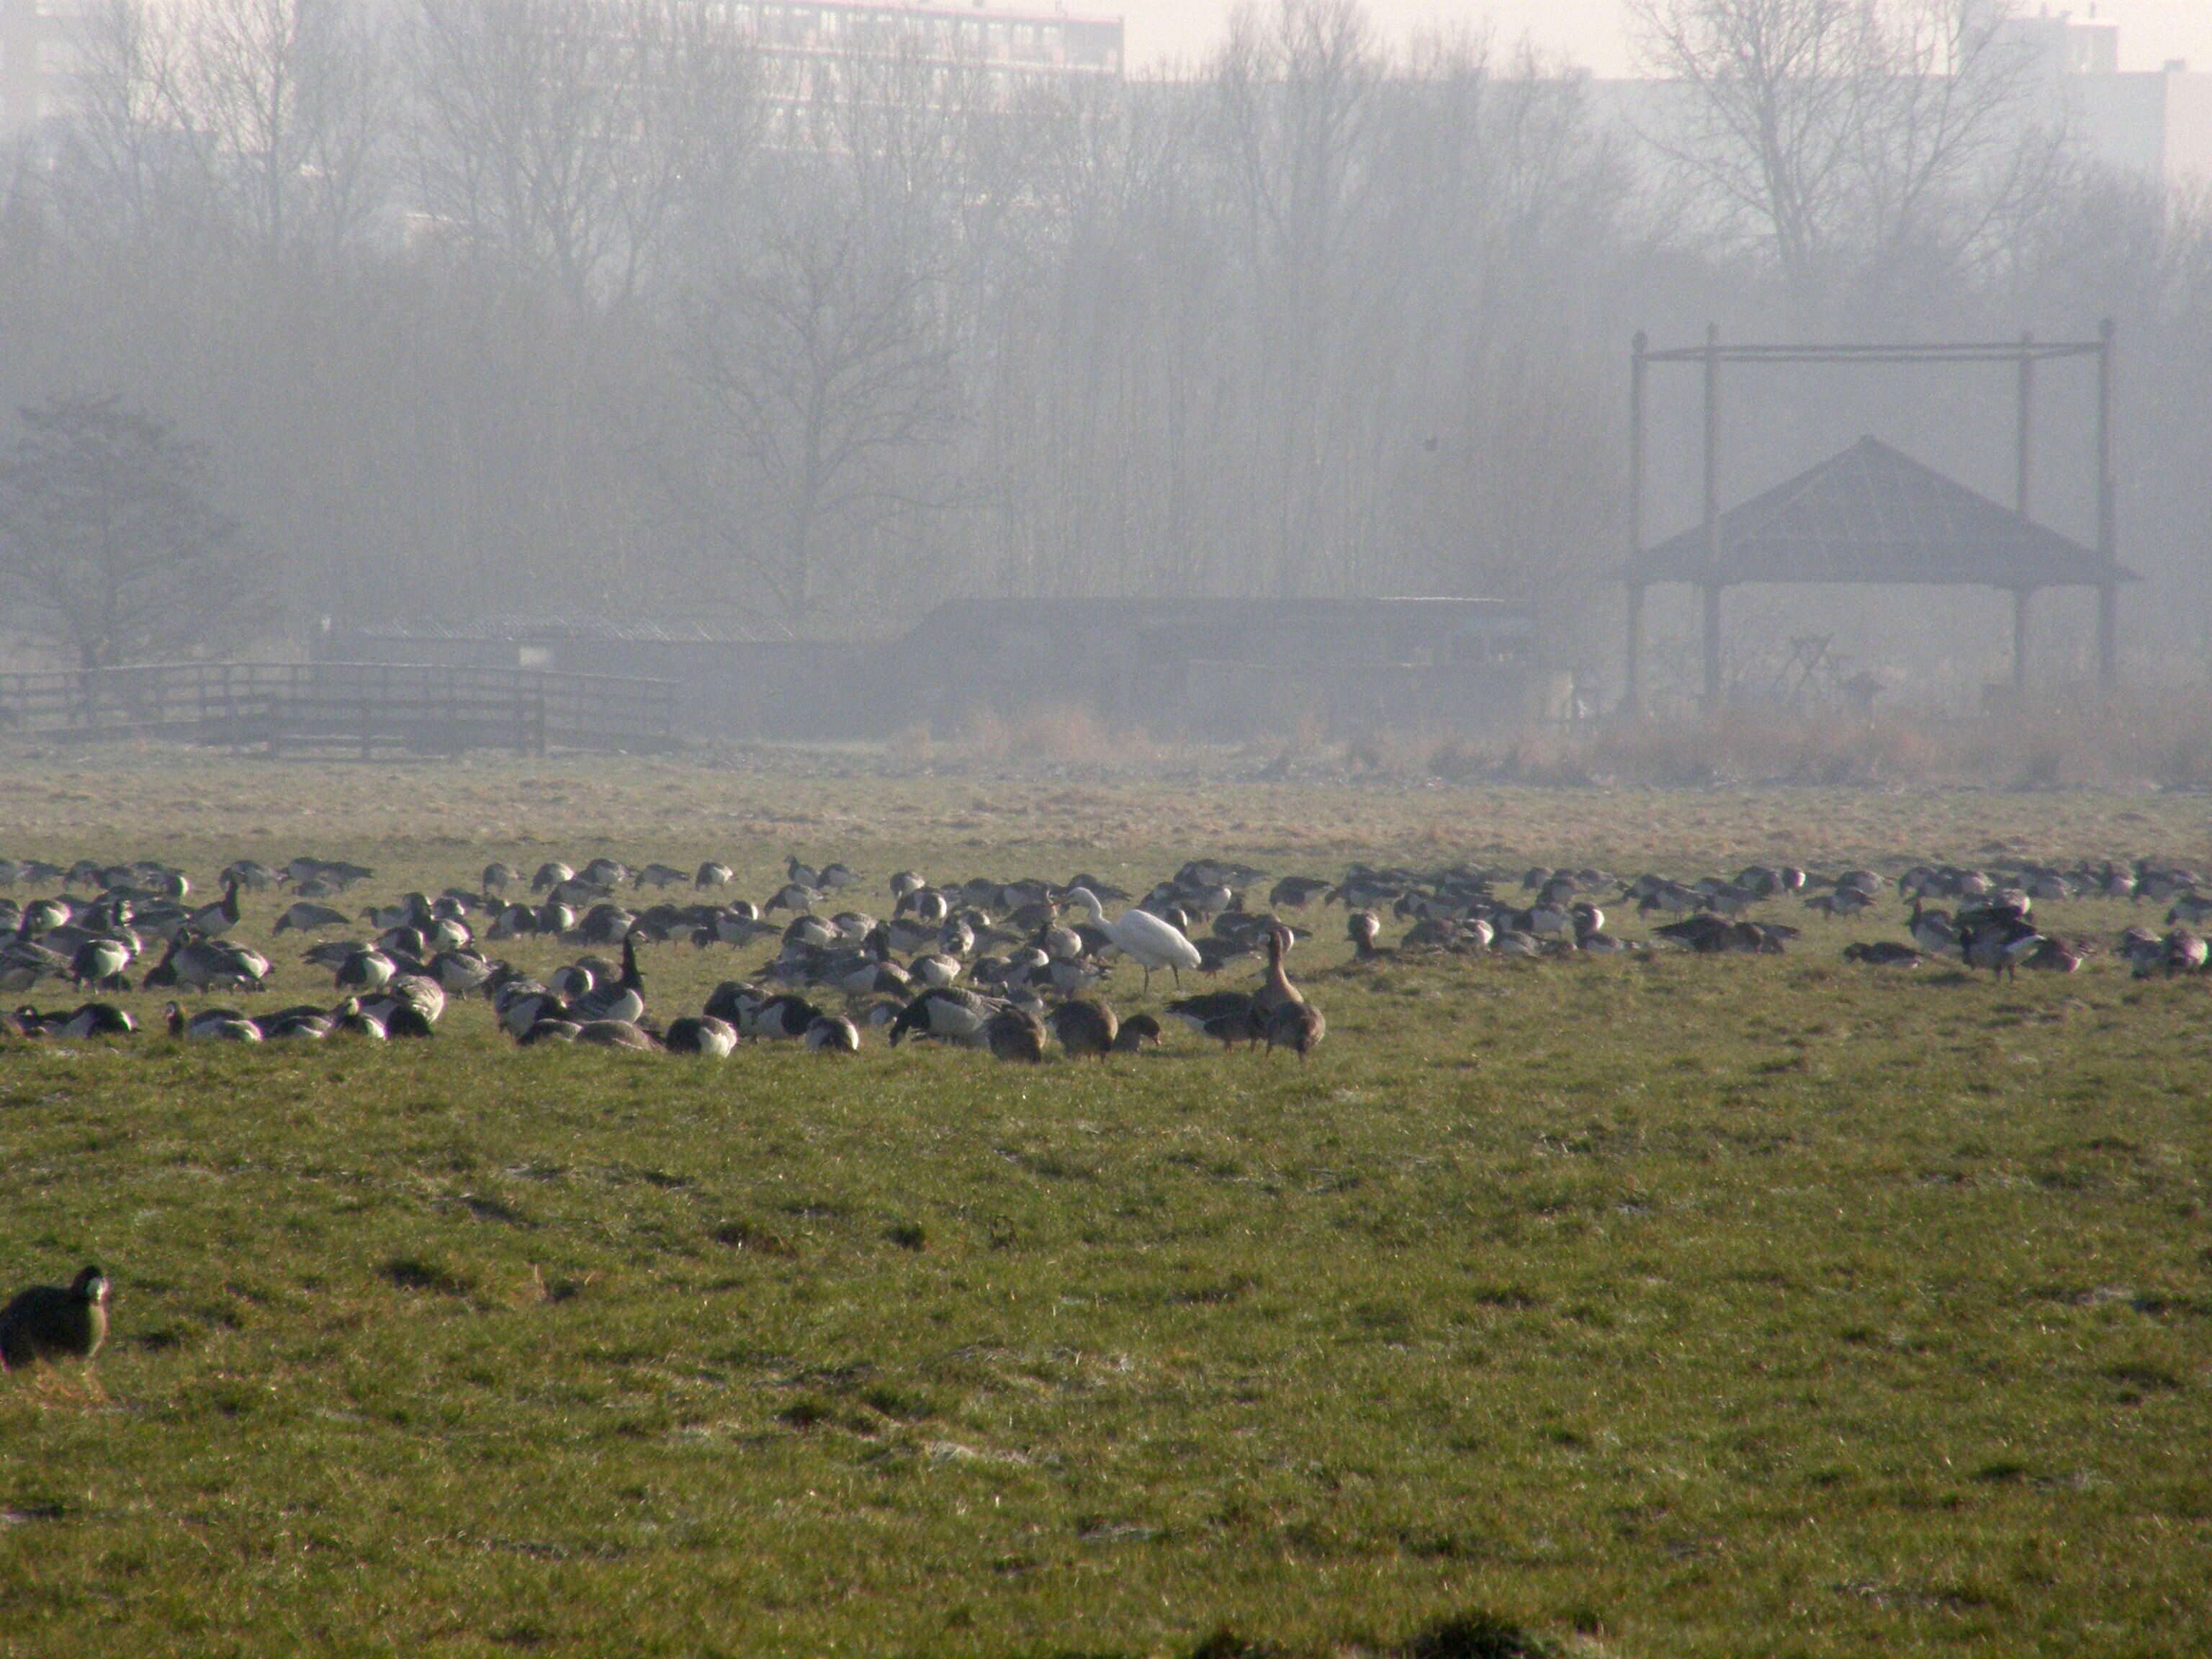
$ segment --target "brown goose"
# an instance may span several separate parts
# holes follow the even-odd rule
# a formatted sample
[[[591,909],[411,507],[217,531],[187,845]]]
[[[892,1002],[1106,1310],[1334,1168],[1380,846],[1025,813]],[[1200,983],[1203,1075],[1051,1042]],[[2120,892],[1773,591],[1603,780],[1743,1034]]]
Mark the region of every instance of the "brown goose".
[[[1149,1013],[1137,1013],[1121,1021],[1114,1044],[1114,1052],[1130,1054],[1137,1053],[1146,1042],[1157,1048],[1162,1045],[1163,1033],[1158,1019]]]
[[[1320,1011],[1311,1004],[1304,1001],[1279,1006],[1267,1019],[1264,1033],[1270,1053],[1279,1044],[1294,1049],[1303,1062],[1326,1034],[1326,1023]]]
[[[1255,1029],[1264,1032],[1284,1010],[1304,1005],[1304,996],[1289,981],[1284,966],[1284,957],[1291,942],[1290,930],[1279,922],[1269,928],[1267,937],[1267,963],[1265,981],[1251,998]]]
[[[994,1057],[1002,1060],[1035,1064],[1042,1061],[1046,1032],[1042,1022],[1035,1015],[1021,1008],[1006,1007],[992,1016],[982,1029],[982,1041]]]
[[[1115,1050],[1121,1024],[1109,1005],[1085,1000],[1071,1000],[1054,1007],[1047,1017],[1047,1023],[1070,1057],[1091,1055],[1102,1060]]]

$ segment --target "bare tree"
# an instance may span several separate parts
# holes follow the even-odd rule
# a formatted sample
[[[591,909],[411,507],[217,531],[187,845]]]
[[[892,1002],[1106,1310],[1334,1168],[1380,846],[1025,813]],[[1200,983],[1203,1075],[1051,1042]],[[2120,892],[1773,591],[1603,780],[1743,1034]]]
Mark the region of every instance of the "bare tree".
[[[835,182],[793,178],[813,166],[788,159],[747,224],[749,245],[692,309],[693,371],[714,406],[735,469],[737,502],[709,515],[717,540],[761,583],[775,609],[792,623],[814,620],[824,600],[823,567],[890,514],[942,500],[943,483],[922,477],[924,459],[951,434],[959,416],[957,381],[934,316],[935,270],[921,251],[863,217]]]
[[[239,525],[210,503],[206,458],[161,421],[109,397],[75,396],[21,410],[26,433],[0,467],[0,565],[32,616],[89,669],[225,648],[267,620],[268,603],[249,578]]]
[[[1228,42],[1214,63],[1209,87],[1220,160],[1227,165],[1226,198],[1255,300],[1247,347],[1260,389],[1247,465],[1250,512],[1272,522],[1261,581],[1286,595],[1328,583],[1326,512],[1330,495],[1328,387],[1340,384],[1351,338],[1342,322],[1358,308],[1353,288],[1364,267],[1354,256],[1371,196],[1367,140],[1385,67],[1363,9],[1352,0],[1279,0],[1264,12],[1245,6],[1233,15]]]
[[[496,251],[513,269],[550,279],[577,307],[629,299],[694,195],[727,180],[732,159],[749,154],[758,124],[757,59],[731,9],[673,0],[625,0],[611,9],[590,0],[422,0],[415,36],[416,160],[424,206],[458,226],[473,247]]]
[[[1723,217],[1768,252],[1801,309],[1818,306],[1849,283],[1881,283],[1899,266],[1949,270],[2007,203],[2036,185],[2057,149],[2049,125],[2034,119],[2032,63],[2006,28],[2013,9],[2008,0],[1627,0],[1645,68],[1681,88],[1681,102],[1653,123],[1645,136],[1713,196]]]
[[[880,52],[866,47],[807,65],[805,83],[782,88],[781,145],[759,159],[744,195],[701,240],[686,308],[690,372],[715,414],[722,485],[693,515],[791,623],[816,620],[824,604],[825,567],[842,562],[847,577],[860,574],[855,556],[892,520],[918,523],[951,505],[959,486],[945,465],[965,412],[955,363],[961,311],[953,278],[973,244],[965,216],[967,140],[979,88],[972,75],[906,48]],[[896,573],[878,567],[875,587],[896,586]]]
[[[70,41],[76,60],[68,115],[56,160],[56,200],[81,236],[122,239],[142,247],[158,234],[172,233],[190,222],[200,204],[188,196],[197,173],[175,136],[179,125],[181,45],[173,17],[143,0],[100,0],[76,20]]]
[[[307,245],[331,253],[344,246],[381,204],[380,167],[397,112],[383,41],[352,0],[204,0],[188,16],[179,75],[179,137],[197,148],[202,167],[250,242],[268,258]]]

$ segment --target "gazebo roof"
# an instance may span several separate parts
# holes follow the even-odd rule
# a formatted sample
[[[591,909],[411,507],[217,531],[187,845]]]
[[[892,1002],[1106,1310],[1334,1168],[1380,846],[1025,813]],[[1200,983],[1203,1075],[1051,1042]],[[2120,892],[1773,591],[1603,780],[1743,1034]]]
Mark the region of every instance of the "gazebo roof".
[[[2021,591],[2051,586],[2097,586],[2136,580],[2133,573],[1869,436],[1833,459],[1720,514],[1718,566],[1711,562],[1702,523],[1630,560],[1624,574],[1632,585],[1669,581],[1722,586],[1756,583],[1976,585]]]

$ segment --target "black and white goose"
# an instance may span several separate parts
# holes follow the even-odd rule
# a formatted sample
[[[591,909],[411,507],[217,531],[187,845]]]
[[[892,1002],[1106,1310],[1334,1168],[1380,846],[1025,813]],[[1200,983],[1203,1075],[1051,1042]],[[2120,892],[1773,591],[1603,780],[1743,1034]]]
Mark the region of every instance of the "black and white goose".
[[[171,941],[161,962],[143,977],[144,988],[181,987],[200,990],[264,991],[270,966],[266,957],[249,948],[232,942],[200,939],[187,930],[178,933]]]
[[[179,1004],[171,1000],[164,1009],[169,1036],[185,1039],[260,1042],[264,1038],[259,1028],[236,1009],[212,1008],[199,1011],[188,1018]]]
[[[344,914],[331,907],[309,901],[295,901],[279,915],[271,928],[274,934],[291,930],[314,932],[329,927],[347,926],[349,920]]]
[[[82,1039],[96,1036],[122,1036],[134,1034],[137,1026],[128,1012],[109,1002],[87,1002],[73,1011],[43,1012],[27,1005],[16,1010],[12,1017],[24,1036]]]
[[[188,924],[196,935],[206,939],[220,937],[236,926],[240,917],[239,900],[240,884],[235,879],[227,882],[222,900],[192,911],[190,915]]]
[[[388,1036],[428,1037],[445,1009],[446,995],[435,981],[423,975],[409,974],[397,976],[380,992],[361,999],[362,1010],[383,1023]]]
[[[642,981],[636,958],[636,935],[632,933],[623,935],[622,971],[612,982],[594,985],[592,989],[572,1000],[568,1016],[580,1022],[611,1020],[635,1023],[642,1017],[645,1007]]]
[[[671,1022],[663,1035],[663,1044],[670,1053],[698,1054],[726,1059],[734,1050],[739,1036],[735,1027],[726,1020],[712,1015],[683,1016]]]
[[[125,941],[113,937],[94,938],[78,947],[70,961],[70,976],[80,988],[109,990],[128,990],[129,983],[124,974],[136,954]]]
[[[768,998],[753,1007],[741,1030],[753,1036],[779,1040],[803,1039],[815,1021],[820,1018],[823,1012],[799,995],[787,994]]]
[[[334,969],[334,985],[338,990],[356,993],[374,993],[380,990],[392,981],[399,969],[395,960],[382,950],[371,946],[358,946],[348,952]]]
[[[811,1052],[844,1054],[858,1053],[861,1045],[859,1028],[852,1019],[843,1015],[822,1014],[811,1021],[804,1035],[805,1048]]]
[[[103,1345],[108,1331],[109,1280],[99,1267],[88,1264],[68,1287],[38,1285],[20,1291],[0,1311],[0,1370],[20,1371],[38,1364],[71,1359],[89,1364]]]
[[[967,1043],[975,1041],[990,1018],[1004,1006],[1003,1003],[975,992],[952,988],[936,988],[926,991],[910,1000],[890,1025],[888,1042],[894,1048],[907,1036]]]

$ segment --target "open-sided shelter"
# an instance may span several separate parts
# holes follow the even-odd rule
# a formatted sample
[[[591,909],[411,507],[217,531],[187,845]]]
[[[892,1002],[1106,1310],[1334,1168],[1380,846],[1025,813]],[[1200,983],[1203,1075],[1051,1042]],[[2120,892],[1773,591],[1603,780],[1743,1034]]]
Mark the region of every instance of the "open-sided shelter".
[[[1707,696],[1718,693],[1717,642],[1720,593],[1729,587],[1755,584],[1852,584],[1978,586],[2008,591],[2014,599],[2014,684],[2025,684],[2027,606],[2031,595],[2046,586],[2086,586],[2100,592],[2100,678],[2112,680],[2115,588],[2135,575],[2090,549],[1975,492],[1869,435],[1840,454],[1720,514],[1713,530],[1697,525],[1631,561],[1626,569],[1632,614],[1641,608],[1643,588],[1657,582],[1690,583],[1704,592]],[[1640,684],[1638,629],[1632,628],[1628,684]]]
[[[2042,342],[2026,333],[2015,343],[1724,345],[1712,325],[1703,346],[1654,351],[1639,331],[1632,358],[1627,640],[1624,709],[1641,713],[1644,590],[1653,582],[1688,582],[1703,592],[1704,694],[1709,709],[1720,701],[1720,594],[1729,587],[1755,583],[1984,586],[2012,592],[2014,600],[2014,675],[2015,689],[2026,688],[2027,606],[2035,591],[2057,586],[2097,589],[2100,683],[2108,688],[2116,681],[2118,586],[2137,578],[2118,562],[2112,436],[2116,329],[2107,319],[2094,341]],[[1720,372],[1723,364],[1847,367],[2012,365],[2017,375],[2015,503],[2002,506],[1873,438],[1725,513],[1719,506]],[[2071,359],[2092,360],[2098,381],[2093,440],[2097,487],[2098,545],[2092,550],[2037,523],[2029,515],[2033,450],[2031,424],[2037,365]],[[1698,364],[1704,374],[1703,522],[1653,549],[1643,544],[1645,393],[1648,365]]]

